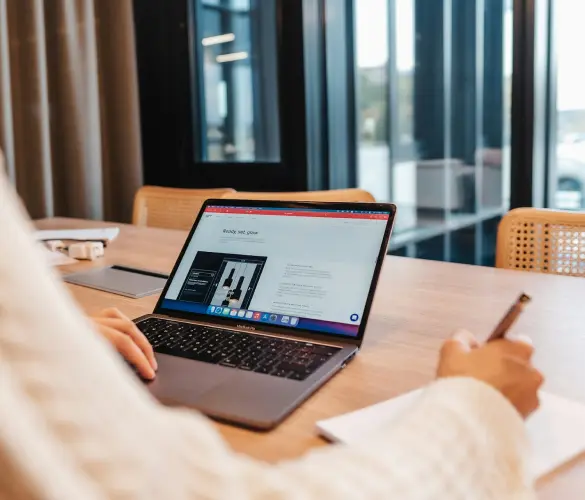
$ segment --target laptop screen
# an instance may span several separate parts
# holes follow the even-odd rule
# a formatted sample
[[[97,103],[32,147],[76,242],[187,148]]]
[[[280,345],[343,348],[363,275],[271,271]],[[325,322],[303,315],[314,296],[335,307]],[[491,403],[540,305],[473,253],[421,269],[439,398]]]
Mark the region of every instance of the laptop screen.
[[[243,321],[344,336],[357,336],[362,319],[391,212],[385,212],[304,208],[207,206],[188,244],[160,306],[166,310],[202,314]]]

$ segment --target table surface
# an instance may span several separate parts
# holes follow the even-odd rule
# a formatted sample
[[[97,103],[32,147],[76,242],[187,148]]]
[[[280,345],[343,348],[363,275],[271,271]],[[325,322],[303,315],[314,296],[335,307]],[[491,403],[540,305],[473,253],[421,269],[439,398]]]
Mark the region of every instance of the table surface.
[[[257,433],[217,423],[219,430],[234,450],[270,462],[298,457],[311,449],[328,445],[315,433],[315,421],[370,405],[419,387],[432,380],[441,343],[457,328],[465,327],[484,339],[521,290],[530,294],[534,301],[519,320],[513,331],[531,336],[536,349],[535,364],[546,376],[545,389],[559,395],[585,402],[585,279],[537,274],[395,257],[386,258],[361,352],[347,368],[323,387],[277,429],[269,433]],[[37,227],[44,229],[79,228],[118,226],[122,228],[119,238],[107,248],[105,258],[93,263],[86,262],[60,268],[65,273],[111,264],[129,265],[167,273],[171,270],[186,238],[185,232],[70,219],[48,219],[37,222]],[[585,454],[538,482],[539,498],[582,498],[585,487]],[[80,305],[89,314],[114,305],[133,318],[153,311],[157,296],[135,300],[73,285],[67,285]]]

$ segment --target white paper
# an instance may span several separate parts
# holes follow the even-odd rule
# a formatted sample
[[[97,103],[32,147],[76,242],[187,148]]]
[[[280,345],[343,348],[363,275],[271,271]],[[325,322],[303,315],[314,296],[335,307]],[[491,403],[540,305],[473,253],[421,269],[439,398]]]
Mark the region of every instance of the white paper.
[[[40,241],[57,240],[95,241],[105,241],[109,242],[115,240],[119,234],[120,230],[116,227],[112,227],[110,228],[80,229],[70,230],[40,230],[35,232],[35,238]]]
[[[540,394],[541,406],[527,421],[527,430],[532,448],[531,470],[535,479],[547,474],[585,451],[585,405],[543,392]],[[329,439],[336,442],[352,443],[357,441],[377,427],[389,422],[416,400],[422,389],[420,389],[372,406],[323,421],[317,422],[317,428],[320,434]]]

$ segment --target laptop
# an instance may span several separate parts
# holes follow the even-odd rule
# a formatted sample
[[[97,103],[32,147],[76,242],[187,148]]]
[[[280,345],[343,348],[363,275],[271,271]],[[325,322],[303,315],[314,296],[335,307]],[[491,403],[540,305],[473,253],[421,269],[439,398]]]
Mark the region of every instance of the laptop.
[[[159,367],[156,379],[148,384],[149,390],[164,404],[194,407],[212,418],[259,430],[272,429],[350,361],[360,350],[377,283],[388,246],[396,209],[394,205],[371,203],[298,203],[266,201],[208,200],[201,209],[153,313],[134,320],[155,348]]]

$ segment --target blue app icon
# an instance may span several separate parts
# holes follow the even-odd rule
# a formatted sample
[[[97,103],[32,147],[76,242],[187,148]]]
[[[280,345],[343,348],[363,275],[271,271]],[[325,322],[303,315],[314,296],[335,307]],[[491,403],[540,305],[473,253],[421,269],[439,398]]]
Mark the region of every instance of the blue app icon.
[[[270,317],[270,315],[266,313],[264,313],[262,317],[262,321],[269,321]]]
[[[214,307],[216,306],[211,306],[208,308],[208,312],[211,314],[214,313],[216,308]]]
[[[357,322],[359,319],[359,315],[354,313],[350,316],[350,320],[353,322]]]

